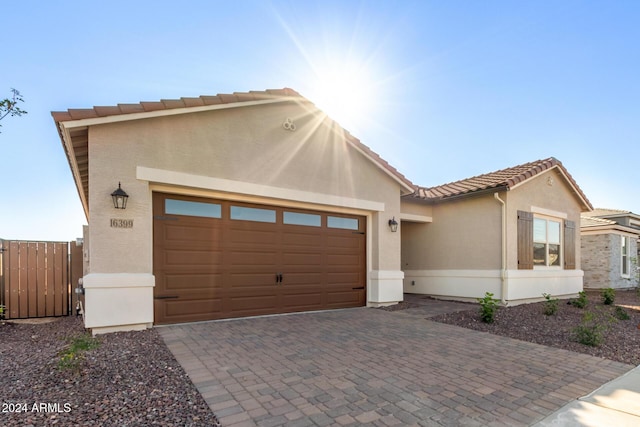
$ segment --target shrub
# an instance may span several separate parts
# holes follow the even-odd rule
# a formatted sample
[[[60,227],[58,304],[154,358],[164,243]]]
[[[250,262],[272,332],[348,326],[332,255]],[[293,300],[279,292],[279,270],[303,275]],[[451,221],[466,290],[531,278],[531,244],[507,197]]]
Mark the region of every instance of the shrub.
[[[582,323],[573,329],[574,338],[578,342],[585,345],[596,347],[602,343],[603,339],[603,333],[604,327],[595,320],[592,312],[585,312]]]
[[[542,294],[546,301],[544,303],[544,308],[543,310],[544,314],[548,316],[556,314],[556,313],[558,309],[558,299],[556,298],[551,298],[551,294],[544,293]]]
[[[602,299],[604,304],[607,305],[612,305],[615,299],[615,290],[612,288],[607,288],[602,290]]]
[[[481,320],[486,323],[493,323],[496,312],[498,308],[498,300],[493,298],[494,293],[486,292],[484,298],[478,298],[477,300],[480,305],[480,312]]]
[[[614,315],[614,317],[620,320],[629,320],[630,318],[629,314],[625,311],[623,307],[617,306],[615,306]]]
[[[71,344],[59,354],[60,358],[57,366],[61,369],[77,369],[80,367],[80,363],[84,358],[84,352],[98,347],[99,341],[89,334],[84,333],[80,335],[76,336],[71,339]]]
[[[587,304],[587,296],[585,291],[580,291],[579,294],[578,298],[569,300],[569,303],[574,306],[580,308],[585,308]]]

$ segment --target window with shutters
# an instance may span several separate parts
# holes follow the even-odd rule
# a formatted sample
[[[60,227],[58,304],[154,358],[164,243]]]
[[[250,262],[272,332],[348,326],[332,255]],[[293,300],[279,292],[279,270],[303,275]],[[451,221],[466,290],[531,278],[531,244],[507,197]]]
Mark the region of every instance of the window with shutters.
[[[543,217],[534,216],[533,227],[533,262],[534,266],[538,266],[557,267],[561,266],[561,220],[557,220]]]
[[[536,267],[548,267],[570,269],[575,269],[575,222],[547,216],[535,214],[524,211],[518,211],[518,269],[532,269]]]

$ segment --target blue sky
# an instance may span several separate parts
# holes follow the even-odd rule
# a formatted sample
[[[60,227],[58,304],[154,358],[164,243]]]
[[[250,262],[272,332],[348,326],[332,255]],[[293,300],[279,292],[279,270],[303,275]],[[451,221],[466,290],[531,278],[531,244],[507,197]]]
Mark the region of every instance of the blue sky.
[[[432,186],[551,156],[560,159],[594,205],[640,212],[637,165],[640,158],[640,6],[638,1],[300,1],[65,1],[47,2],[24,0],[2,4],[2,43],[0,54],[0,98],[9,97],[11,87],[22,91],[28,115],[0,121],[0,167],[2,174],[0,213],[0,238],[32,240],[71,240],[81,236],[86,221],[50,111],[272,88],[291,87],[314,102],[418,185]],[[346,85],[339,93],[326,97],[340,84]]]

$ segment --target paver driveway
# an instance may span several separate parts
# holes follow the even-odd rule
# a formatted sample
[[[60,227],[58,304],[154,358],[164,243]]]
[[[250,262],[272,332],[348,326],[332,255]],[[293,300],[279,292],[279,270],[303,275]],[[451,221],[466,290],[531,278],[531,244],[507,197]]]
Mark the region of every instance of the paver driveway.
[[[158,329],[168,346],[225,427],[237,426],[418,425],[528,425],[540,420],[566,404],[629,370],[631,366],[603,359],[429,321],[426,308],[393,312],[366,308],[171,326]]]

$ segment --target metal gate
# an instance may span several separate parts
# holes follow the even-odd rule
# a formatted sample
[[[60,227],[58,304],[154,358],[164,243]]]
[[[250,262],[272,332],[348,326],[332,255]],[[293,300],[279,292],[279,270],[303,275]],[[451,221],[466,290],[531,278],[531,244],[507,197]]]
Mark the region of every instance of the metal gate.
[[[32,318],[39,317],[64,316],[69,314],[70,302],[69,261],[69,244],[65,242],[50,242],[8,241],[0,240],[0,304],[5,306],[4,314],[6,319]]]

